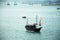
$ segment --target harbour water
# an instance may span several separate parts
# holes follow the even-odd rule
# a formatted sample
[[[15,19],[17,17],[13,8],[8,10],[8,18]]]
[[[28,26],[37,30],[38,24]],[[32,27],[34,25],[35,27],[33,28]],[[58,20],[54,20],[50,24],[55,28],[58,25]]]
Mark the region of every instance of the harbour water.
[[[0,5],[0,40],[60,40],[60,10],[55,9],[60,6],[47,6],[33,5],[22,4],[20,5]],[[36,14],[38,17],[38,22],[41,17],[42,19],[42,27],[43,27],[40,32],[41,33],[33,32],[27,32],[25,28],[26,20],[27,19],[22,19],[22,16],[27,16],[28,18],[29,23],[31,24],[35,23],[36,20],[35,19]]]

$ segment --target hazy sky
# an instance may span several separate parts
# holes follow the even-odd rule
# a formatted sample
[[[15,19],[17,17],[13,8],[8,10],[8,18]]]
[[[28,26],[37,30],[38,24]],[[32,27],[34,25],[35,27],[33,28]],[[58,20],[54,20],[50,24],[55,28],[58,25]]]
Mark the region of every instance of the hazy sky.
[[[35,1],[56,1],[54,0],[0,0],[0,2],[12,1],[18,1],[16,2],[20,1],[21,3],[21,1],[23,2],[26,1],[24,2],[28,1],[32,1],[30,2]]]

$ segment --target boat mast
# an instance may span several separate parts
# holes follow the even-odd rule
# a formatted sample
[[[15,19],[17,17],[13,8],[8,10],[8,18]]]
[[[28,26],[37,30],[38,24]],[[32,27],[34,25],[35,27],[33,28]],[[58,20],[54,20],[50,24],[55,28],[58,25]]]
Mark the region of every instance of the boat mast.
[[[26,24],[28,24],[28,17],[27,20]]]
[[[36,25],[37,23],[37,14],[36,16]]]

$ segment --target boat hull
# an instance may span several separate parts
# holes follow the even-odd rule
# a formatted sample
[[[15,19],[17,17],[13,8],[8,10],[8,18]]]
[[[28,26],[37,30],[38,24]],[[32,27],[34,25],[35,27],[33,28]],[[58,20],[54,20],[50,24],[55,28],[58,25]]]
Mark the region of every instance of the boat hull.
[[[25,26],[26,30],[30,31],[39,32],[40,32],[40,31],[42,27],[38,28],[37,28],[32,25],[27,25]]]

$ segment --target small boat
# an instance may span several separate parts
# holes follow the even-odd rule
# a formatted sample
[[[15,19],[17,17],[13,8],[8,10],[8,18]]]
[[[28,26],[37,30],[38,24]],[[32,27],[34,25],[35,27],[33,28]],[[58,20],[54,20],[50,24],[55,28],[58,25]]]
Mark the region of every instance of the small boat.
[[[26,18],[26,16],[21,17],[24,18]]]
[[[7,5],[10,5],[10,3],[7,3]]]
[[[17,3],[14,3],[14,5],[17,5]]]
[[[60,8],[56,8],[59,10],[60,10]]]
[[[27,31],[29,31],[40,32],[41,28],[42,28],[41,25],[41,21],[40,19],[39,26],[41,27],[37,28],[38,23],[37,22],[37,15],[36,18],[36,23],[32,24],[28,24],[28,18],[25,16],[21,17],[25,19],[26,17],[27,19],[27,21],[25,27]]]

